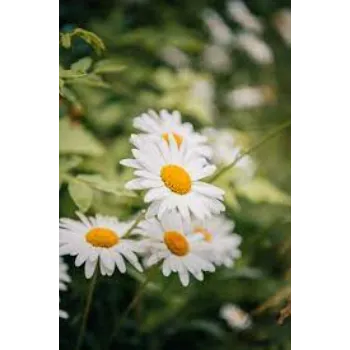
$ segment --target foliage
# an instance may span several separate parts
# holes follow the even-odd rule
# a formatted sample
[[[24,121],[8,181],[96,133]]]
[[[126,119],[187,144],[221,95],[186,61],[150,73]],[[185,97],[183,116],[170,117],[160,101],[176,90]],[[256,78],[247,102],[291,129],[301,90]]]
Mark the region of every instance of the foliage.
[[[206,46],[213,40],[201,17],[202,10],[209,7],[215,8],[234,32],[242,29],[228,15],[223,1],[180,2],[175,6],[172,2],[158,0],[154,2],[141,1],[103,2],[90,9],[80,0],[73,7],[70,1],[61,1],[60,66],[60,118],[59,125],[60,217],[74,217],[77,209],[90,214],[99,213],[116,216],[121,219],[129,219],[143,207],[143,200],[137,193],[125,189],[124,184],[133,177],[131,171],[119,165],[119,161],[130,156],[129,135],[133,133],[132,118],[149,109],[176,109],[199,130],[208,126],[239,134],[239,145],[244,150],[250,150],[272,129],[290,119],[290,50],[274,28],[273,17],[279,9],[291,6],[289,1],[251,1],[246,4],[263,22],[265,30],[262,36],[271,47],[275,57],[272,65],[258,65],[234,45],[226,49],[231,61],[230,70],[222,72],[213,71],[204,64],[202,53]],[[166,278],[156,271],[136,306],[119,325],[122,315],[145,276],[131,269],[124,276],[116,272],[112,278],[99,277],[88,321],[84,348],[89,349],[238,349],[290,349],[290,319],[286,318],[282,325],[276,324],[280,310],[288,304],[290,277],[290,130],[286,128],[251,153],[257,168],[251,181],[240,181],[239,169],[234,167],[215,182],[226,191],[227,215],[236,222],[236,232],[243,236],[242,257],[232,269],[220,268],[215,274],[206,276],[204,282],[191,282],[189,287],[183,288],[174,275]],[[65,292],[60,293],[60,307],[69,312],[69,320],[60,320],[60,349],[72,349],[77,337],[82,318],[88,283],[71,258],[65,258],[73,281]],[[233,109],[227,102],[227,92],[242,85],[269,86],[275,97],[272,102],[247,109]],[[226,303],[235,303],[253,316],[253,327],[241,332],[229,328],[219,315],[219,308]],[[177,67],[166,58],[163,50],[173,46],[185,53],[189,61]],[[79,28],[81,23],[90,30]]]

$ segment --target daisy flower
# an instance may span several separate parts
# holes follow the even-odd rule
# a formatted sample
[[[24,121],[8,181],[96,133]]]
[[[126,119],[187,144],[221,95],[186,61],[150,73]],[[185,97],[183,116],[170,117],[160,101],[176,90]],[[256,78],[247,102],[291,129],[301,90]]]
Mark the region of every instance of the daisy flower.
[[[228,106],[232,108],[237,110],[241,110],[261,107],[273,103],[276,99],[276,95],[274,90],[272,87],[265,85],[261,86],[242,86],[234,89],[228,92],[225,98]]]
[[[69,316],[67,312],[63,310],[59,310],[59,317],[65,319],[67,319]]]
[[[126,269],[125,259],[133,265],[137,270],[142,271],[142,268],[135,253],[138,249],[137,242],[123,237],[128,231],[134,223],[133,221],[129,222],[121,222],[116,218],[97,215],[94,217],[87,217],[80,213],[76,213],[80,221],[64,218],[60,219],[60,255],[68,254],[76,257],[75,262],[76,267],[84,264],[85,274],[86,278],[91,278],[99,261],[101,274],[111,276],[114,271],[116,266],[121,273],[125,273]]]
[[[236,43],[239,48],[246,52],[247,55],[251,57],[256,63],[264,65],[272,64],[274,61],[274,55],[271,49],[266,42],[257,36],[249,32],[242,32],[237,35]]]
[[[187,54],[178,48],[174,46],[166,46],[161,49],[159,54],[164,61],[170,65],[176,68],[180,68],[187,67],[190,65],[190,59]]]
[[[59,261],[59,290],[65,291],[67,288],[66,283],[70,283],[71,281],[71,279],[69,275],[68,274],[68,265],[64,262],[62,258],[60,256]]]
[[[232,65],[232,61],[230,56],[226,49],[219,45],[212,44],[205,47],[202,56],[202,62],[205,68],[211,71],[218,73],[223,73],[227,72],[231,69]]]
[[[149,110],[148,113],[144,113],[140,116],[134,118],[133,125],[135,128],[141,131],[150,138],[156,141],[161,138],[169,143],[169,135],[173,135],[179,148],[185,139],[191,148],[195,148],[197,153],[209,158],[211,154],[211,149],[205,144],[206,140],[206,137],[194,132],[193,127],[191,123],[182,123],[180,112],[176,111],[170,112],[166,110],[161,110],[158,115],[154,110]]]
[[[157,214],[160,219],[167,210],[178,210],[184,219],[190,220],[190,213],[199,219],[203,219],[214,214],[218,214],[226,209],[222,203],[224,191],[213,185],[204,182],[200,180],[211,175],[215,172],[216,167],[207,163],[206,159],[199,156],[189,147],[185,141],[179,147],[174,136],[170,135],[168,141],[162,139],[157,142],[147,142],[138,136],[131,136],[131,141],[136,148],[132,150],[135,159],[126,159],[121,161],[122,165],[134,168],[137,178],[132,180],[126,184],[126,188],[132,190],[148,190],[144,199],[146,203],[151,203],[147,212],[148,217]]]
[[[210,245],[210,259],[215,265],[219,266],[223,265],[227,267],[232,267],[235,260],[241,256],[241,252],[238,248],[242,240],[240,235],[233,233],[234,227],[234,223],[223,216],[216,216],[203,221],[192,221],[192,231],[194,235],[199,235]]]
[[[274,19],[274,24],[282,38],[283,38],[286,44],[290,46],[291,44],[291,13],[290,9],[282,9],[275,14]]]
[[[220,166],[224,166],[229,164],[233,162],[241,153],[241,148],[231,131],[223,129],[206,128],[201,132],[208,137],[208,141],[213,150],[213,155],[212,160],[216,165]],[[236,174],[236,181],[242,183],[251,179],[254,175],[256,170],[256,166],[252,158],[248,155],[246,155],[236,163],[235,168],[240,170]]]
[[[227,3],[227,10],[230,16],[245,29],[253,31],[257,33],[262,33],[263,29],[263,26],[260,20],[250,12],[249,8],[245,4],[245,3],[239,0],[232,0]]]
[[[197,236],[191,234],[191,229],[187,222],[183,220],[179,214],[175,212],[166,212],[160,220],[153,218],[140,222],[134,232],[146,237],[140,241],[140,247],[148,254],[145,263],[147,267],[154,265],[162,261],[162,274],[167,277],[173,272],[177,272],[183,286],[188,286],[191,273],[197,280],[202,281],[204,278],[203,271],[213,272],[216,269],[206,256],[209,248],[207,243],[202,239]]]
[[[204,22],[207,26],[211,35],[212,39],[216,44],[224,46],[231,46],[235,38],[233,33],[231,29],[217,12],[207,7],[202,13],[201,17]]]
[[[237,306],[232,304],[226,304],[221,307],[220,312],[220,317],[224,319],[228,324],[231,328],[242,330],[246,329],[250,327],[252,323],[251,317],[245,312]]]

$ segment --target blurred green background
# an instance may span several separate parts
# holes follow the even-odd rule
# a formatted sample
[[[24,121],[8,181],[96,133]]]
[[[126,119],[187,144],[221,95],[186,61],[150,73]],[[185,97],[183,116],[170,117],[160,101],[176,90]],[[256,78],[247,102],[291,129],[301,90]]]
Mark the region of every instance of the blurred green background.
[[[67,1],[60,0],[60,33],[69,33],[78,28],[89,30],[102,39],[107,49],[100,54],[78,34],[71,43],[60,45],[60,89],[60,217],[73,217],[78,207],[92,214],[99,212],[127,219],[142,208],[142,201],[123,189],[123,185],[131,176],[131,172],[119,166],[119,160],[130,156],[129,136],[133,133],[132,118],[150,108],[157,110],[164,108],[180,110],[184,120],[192,122],[197,130],[208,126],[227,130],[234,135],[243,149],[249,149],[277,127],[290,119],[290,47],[278,30],[280,10],[290,8],[290,1],[274,0],[245,1],[249,10],[258,17],[263,29],[261,33],[248,30],[234,20],[227,9],[227,1],[149,1],[145,0]],[[88,322],[84,349],[238,349],[290,349],[290,317],[280,325],[277,321],[281,309],[286,306],[290,290],[290,128],[286,128],[252,153],[257,170],[253,178],[243,183],[235,180],[235,169],[216,183],[226,190],[227,215],[237,223],[235,231],[243,237],[242,256],[233,269],[220,268],[213,274],[207,274],[204,282],[192,281],[189,287],[183,289],[176,276],[165,278],[159,274],[154,277],[137,306],[128,316],[116,335],[112,337],[113,329],[145,276],[131,270],[125,276],[116,272],[111,278],[99,277]],[[71,315],[68,320],[60,320],[60,349],[74,349],[81,320],[88,284],[81,268],[74,267],[74,260],[65,257],[73,281],[65,292],[60,293],[60,307]],[[219,315],[220,307],[226,303],[237,304],[252,316],[252,327],[243,331],[232,330]],[[261,63],[239,45],[239,35],[248,31],[268,45],[273,55],[269,63]],[[240,106],[232,104],[232,91],[249,86],[260,92],[258,104]],[[215,36],[204,20],[209,8],[219,15],[233,39],[225,42],[225,34]],[[221,56],[225,58],[215,65],[216,59]]]

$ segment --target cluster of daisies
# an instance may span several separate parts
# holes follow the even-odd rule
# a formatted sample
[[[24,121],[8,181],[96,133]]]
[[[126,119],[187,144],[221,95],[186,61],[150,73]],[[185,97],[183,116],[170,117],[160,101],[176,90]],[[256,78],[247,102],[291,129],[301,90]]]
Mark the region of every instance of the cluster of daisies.
[[[214,149],[207,141],[207,137],[195,131],[190,123],[183,123],[179,112],[162,110],[159,114],[151,110],[135,118],[133,124],[141,133],[130,136],[130,141],[133,146],[132,152],[133,158],[121,160],[121,165],[134,168],[134,178],[125,185],[128,190],[141,190],[144,195],[145,209],[129,222],[121,222],[117,218],[103,216],[98,214],[94,217],[88,217],[77,211],[78,220],[60,218],[60,255],[68,255],[75,256],[75,266],[84,266],[85,278],[90,278],[99,270],[101,274],[111,276],[116,269],[121,273],[126,273],[128,263],[140,272],[151,266],[158,264],[164,276],[169,276],[172,272],[177,273],[183,286],[188,286],[191,275],[202,282],[205,272],[213,272],[217,266],[231,267],[240,255],[239,246],[242,238],[234,232],[234,223],[226,218],[222,213],[225,209],[223,202],[224,191],[205,180],[215,173],[216,167],[211,160],[215,158]],[[70,281],[64,262],[60,259],[60,287],[66,288],[65,283]]]

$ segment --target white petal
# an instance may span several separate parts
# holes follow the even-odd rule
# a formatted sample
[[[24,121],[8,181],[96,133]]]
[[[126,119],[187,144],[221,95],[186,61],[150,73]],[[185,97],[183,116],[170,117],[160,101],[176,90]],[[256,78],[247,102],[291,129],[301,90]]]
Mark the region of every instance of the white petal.
[[[143,184],[142,179],[133,179],[125,184],[125,188],[131,190],[139,190],[144,189],[144,188]]]
[[[161,205],[161,201],[155,201],[151,203],[148,209],[146,214],[146,218],[148,219],[158,214],[160,203]]]
[[[91,227],[91,222],[90,224],[89,218],[88,218],[83,214],[79,212],[76,212],[76,214],[85,225],[89,228]]]
[[[179,277],[181,282],[184,287],[185,285],[185,287],[189,285],[189,274],[187,270],[186,269],[182,269],[177,273],[179,273]]]
[[[165,197],[170,193],[169,189],[168,189],[164,187],[157,187],[159,188],[154,188],[149,190],[145,196],[144,199],[145,202],[148,203],[155,200],[159,200]]]
[[[203,168],[192,174],[192,180],[195,181],[199,180],[206,177],[211,176],[216,170],[216,166],[214,165],[208,165]]]
[[[79,267],[80,266],[85,262],[88,256],[86,255],[88,254],[78,254],[76,257],[75,262],[75,266]]]
[[[121,253],[129,262],[131,264],[135,267],[138,271],[143,272],[142,266],[139,264],[138,259],[136,255],[136,254],[129,250],[125,248],[121,251]]]
[[[131,167],[133,168],[140,169],[142,168],[138,161],[134,159],[125,159],[120,161],[120,164],[127,167]]]
[[[223,199],[222,198],[225,193],[224,191],[217,187],[207,183],[201,182],[197,181],[199,182],[195,182],[192,187],[194,191],[200,192],[201,193],[205,195],[210,197],[214,197],[219,199]]]
[[[114,262],[110,252],[108,249],[103,249],[101,253],[100,258],[105,266],[109,269],[114,269]]]
[[[117,253],[113,254],[113,257],[115,261],[119,271],[122,273],[125,273],[126,271],[126,266],[123,258],[120,253],[116,252]]]
[[[96,265],[97,261],[97,260],[94,261],[86,260],[84,268],[85,275],[87,279],[91,278],[95,270]]]
[[[162,267],[162,272],[164,276],[168,277],[170,275],[171,271],[169,264],[169,259],[165,259],[167,260],[164,260]]]

